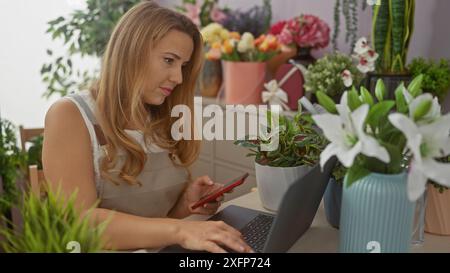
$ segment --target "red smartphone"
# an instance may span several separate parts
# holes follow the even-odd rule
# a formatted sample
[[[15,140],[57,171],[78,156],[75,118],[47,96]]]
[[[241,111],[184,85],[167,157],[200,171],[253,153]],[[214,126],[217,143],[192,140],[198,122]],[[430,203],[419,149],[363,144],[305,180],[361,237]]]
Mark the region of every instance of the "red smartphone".
[[[235,179],[228,183],[224,185],[224,187],[216,191],[211,193],[204,197],[203,197],[196,203],[192,206],[192,209],[195,209],[199,207],[204,205],[206,203],[212,202],[220,196],[230,191],[234,188],[244,183],[244,182],[249,175],[248,173],[243,174],[245,175],[239,177],[239,178]]]

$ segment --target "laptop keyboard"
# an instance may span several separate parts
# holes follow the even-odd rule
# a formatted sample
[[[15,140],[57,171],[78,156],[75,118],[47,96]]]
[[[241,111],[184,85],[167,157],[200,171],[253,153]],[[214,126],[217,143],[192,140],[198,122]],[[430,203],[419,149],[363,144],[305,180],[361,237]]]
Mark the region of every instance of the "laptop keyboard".
[[[268,237],[268,234],[270,230],[274,217],[268,215],[260,214],[254,218],[243,228],[239,231],[242,233],[244,239],[250,247],[252,247],[254,251],[258,252],[262,252],[263,248]]]

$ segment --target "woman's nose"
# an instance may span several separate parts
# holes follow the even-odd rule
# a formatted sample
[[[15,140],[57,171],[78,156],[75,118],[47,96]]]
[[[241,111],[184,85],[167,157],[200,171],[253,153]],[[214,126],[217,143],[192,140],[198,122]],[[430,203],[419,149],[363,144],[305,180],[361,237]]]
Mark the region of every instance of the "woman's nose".
[[[178,85],[182,83],[183,79],[182,68],[177,68],[173,70],[170,76],[170,80]]]

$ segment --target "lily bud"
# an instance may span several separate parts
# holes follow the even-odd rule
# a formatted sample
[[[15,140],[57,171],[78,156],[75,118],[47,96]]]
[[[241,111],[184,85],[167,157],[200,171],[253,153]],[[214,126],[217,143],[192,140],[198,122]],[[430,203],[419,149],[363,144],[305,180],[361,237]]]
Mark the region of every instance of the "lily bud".
[[[417,121],[423,117],[430,111],[432,104],[432,100],[425,100],[421,102],[420,103],[415,110],[413,114],[414,121]]]
[[[370,104],[368,105],[373,106],[374,102],[372,95],[370,93],[365,87],[361,86],[360,90],[360,94],[361,100],[365,103]]]
[[[376,82],[375,94],[378,100],[379,101],[383,101],[386,95],[386,88],[384,83],[382,79],[378,79],[377,84]]]

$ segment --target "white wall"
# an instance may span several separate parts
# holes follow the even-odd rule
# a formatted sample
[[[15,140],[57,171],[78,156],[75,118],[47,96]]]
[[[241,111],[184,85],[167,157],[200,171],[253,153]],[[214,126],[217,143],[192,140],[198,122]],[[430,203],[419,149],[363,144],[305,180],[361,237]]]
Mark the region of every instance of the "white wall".
[[[17,125],[22,124],[27,127],[43,127],[45,113],[52,102],[59,97],[53,97],[49,100],[42,99],[42,95],[45,91],[45,86],[41,81],[39,71],[43,63],[48,62],[48,58],[45,52],[48,47],[58,51],[62,50],[60,42],[51,41],[50,35],[46,34],[47,22],[61,15],[66,15],[73,10],[69,4],[81,0],[16,0],[12,1],[0,0],[0,112],[2,117],[10,119]],[[450,37],[446,28],[450,25],[450,18],[448,14],[450,6],[450,0],[417,0],[416,21],[416,29],[410,49],[410,58],[420,56],[436,58],[445,57],[450,58]],[[317,15],[327,21],[333,30],[333,14],[334,0],[272,0],[273,16],[274,22],[282,19],[289,18],[302,13],[309,13]],[[233,8],[237,7],[246,9],[256,4],[260,5],[262,0],[220,0],[220,3]],[[365,13],[361,13],[359,17],[360,25],[360,35],[370,36],[370,8]],[[91,67],[98,64],[94,59],[82,62],[81,67]],[[170,6],[180,2],[177,0],[160,0],[161,5]],[[343,35],[341,35],[339,44],[341,49],[348,53],[348,48],[343,45]],[[324,52],[319,52],[315,55],[320,55]]]
[[[0,113],[3,118],[10,119],[14,124],[29,127],[43,127],[45,114],[48,108],[58,97],[54,96],[48,100],[41,97],[45,90],[45,85],[41,80],[40,71],[42,64],[49,61],[46,51],[47,48],[51,48],[57,53],[63,53],[62,43],[58,41],[52,41],[50,35],[45,33],[47,26],[47,22],[61,16],[69,14],[73,9],[73,3],[78,0],[41,0],[37,1],[29,0],[16,0],[12,1],[0,0]],[[90,60],[81,62],[80,67],[89,67],[95,65],[96,61]]]

